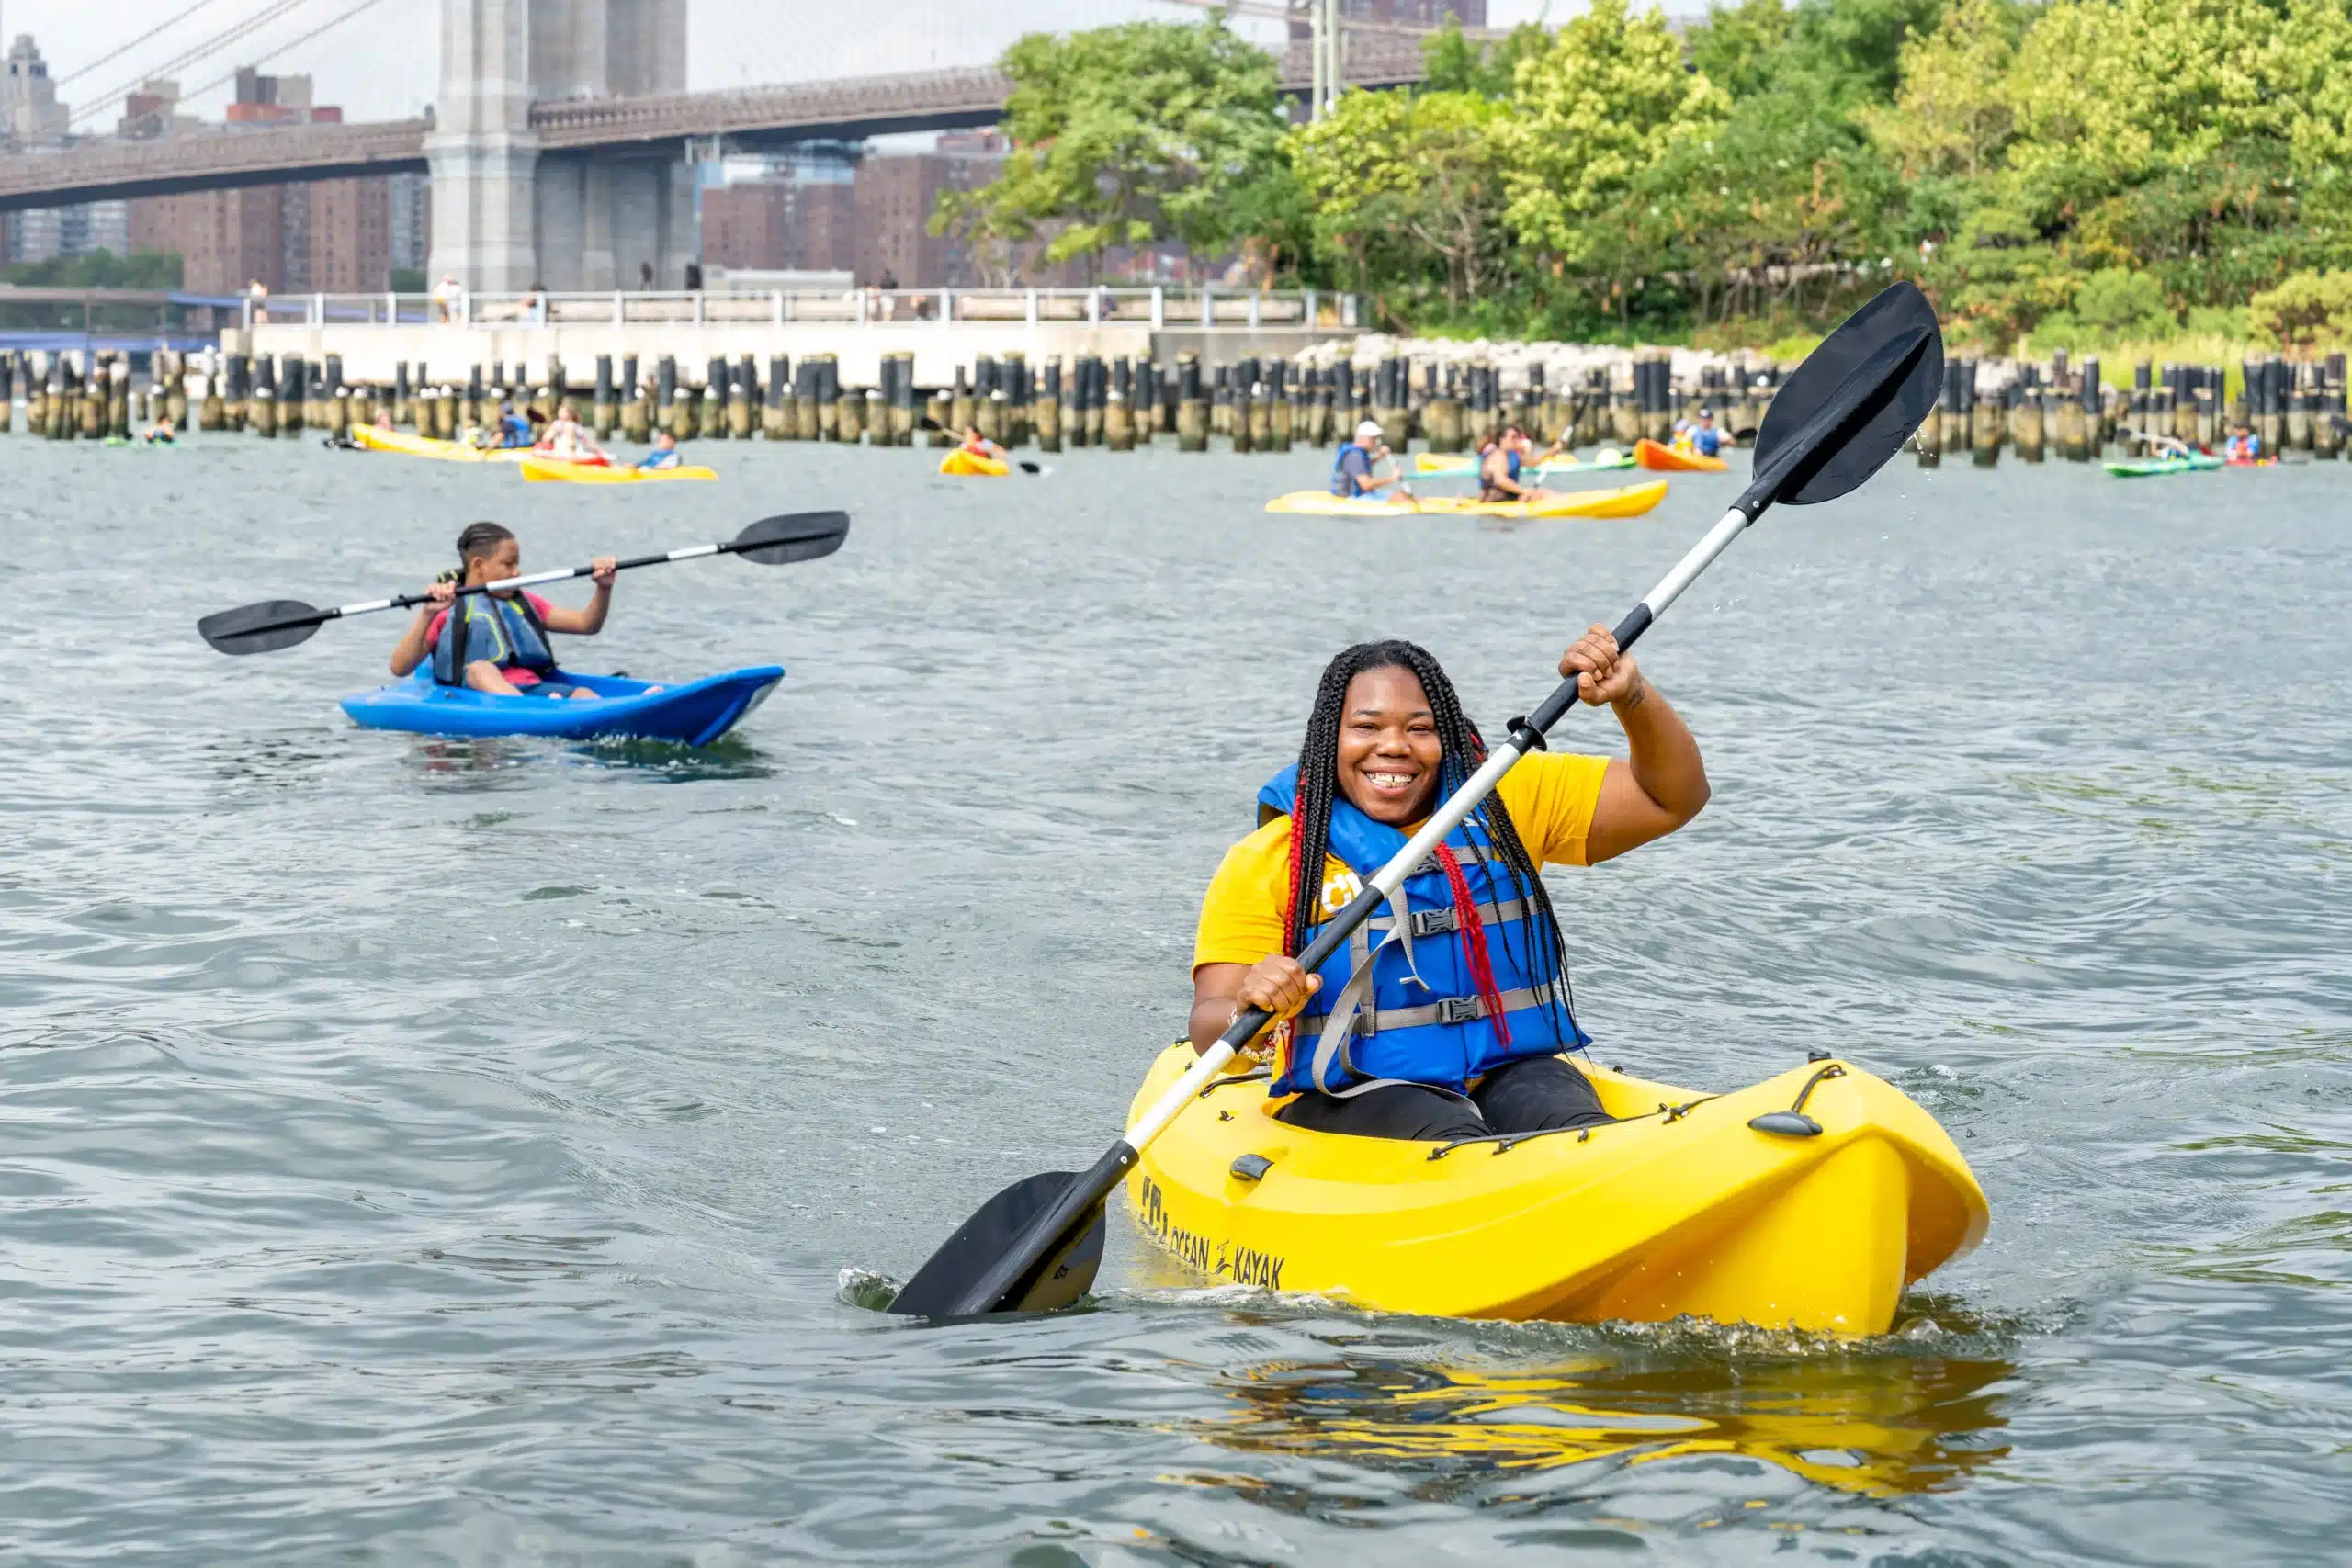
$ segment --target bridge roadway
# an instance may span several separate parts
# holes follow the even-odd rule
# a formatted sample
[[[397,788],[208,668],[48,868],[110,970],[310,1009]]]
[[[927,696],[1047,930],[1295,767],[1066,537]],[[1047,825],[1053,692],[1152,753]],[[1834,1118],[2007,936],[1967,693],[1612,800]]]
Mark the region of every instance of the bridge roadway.
[[[641,96],[535,102],[529,118],[542,152],[641,149],[716,136],[742,148],[988,126],[1001,118],[1011,84],[990,66],[808,83]],[[62,152],[0,156],[0,212],[100,200],[358,175],[426,171],[424,143],[433,121],[421,118],[243,130],[208,130],[142,141],[91,139]],[[1352,86],[1395,87],[1422,79],[1419,39],[1365,33],[1349,39],[1348,76]],[[1298,47],[1283,62],[1283,90],[1296,96],[1311,86],[1311,61]]]

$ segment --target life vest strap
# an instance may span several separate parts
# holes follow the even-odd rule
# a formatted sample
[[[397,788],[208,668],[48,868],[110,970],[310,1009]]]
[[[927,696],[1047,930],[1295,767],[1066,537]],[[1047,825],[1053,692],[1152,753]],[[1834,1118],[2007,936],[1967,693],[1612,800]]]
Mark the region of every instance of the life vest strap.
[[[1350,1033],[1360,1036],[1368,1035],[1379,1029],[1404,1029],[1442,1023],[1455,1024],[1478,1021],[1491,1015],[1485,998],[1474,995],[1445,998],[1432,1003],[1407,1008],[1357,1009]],[[1565,987],[1554,981],[1539,987],[1516,988],[1499,993],[1504,1012],[1508,1013],[1569,1000]],[[1322,1021],[1300,1018],[1293,1021],[1296,1039],[1304,1043],[1322,1038]]]
[[[1408,916],[1412,936],[1419,938],[1453,933],[1461,928],[1459,911],[1452,908],[1412,910]],[[1499,903],[1480,902],[1476,907],[1481,921],[1490,925],[1521,919],[1527,916],[1530,906],[1525,899],[1512,899]],[[1388,916],[1375,916],[1363,922],[1363,930],[1380,931],[1395,929],[1396,921]]]

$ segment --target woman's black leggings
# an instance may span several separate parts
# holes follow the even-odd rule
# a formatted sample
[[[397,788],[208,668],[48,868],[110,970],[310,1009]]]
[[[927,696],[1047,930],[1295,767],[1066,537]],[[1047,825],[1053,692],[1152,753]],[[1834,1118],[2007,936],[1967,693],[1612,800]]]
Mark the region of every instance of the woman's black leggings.
[[[1601,1108],[1595,1091],[1580,1071],[1562,1057],[1544,1056],[1511,1062],[1485,1075],[1471,1089],[1468,1100],[1417,1085],[1389,1084],[1345,1099],[1309,1091],[1275,1113],[1278,1119],[1309,1130],[1363,1136],[1439,1142],[1498,1134],[1521,1134],[1604,1123],[1613,1121]]]

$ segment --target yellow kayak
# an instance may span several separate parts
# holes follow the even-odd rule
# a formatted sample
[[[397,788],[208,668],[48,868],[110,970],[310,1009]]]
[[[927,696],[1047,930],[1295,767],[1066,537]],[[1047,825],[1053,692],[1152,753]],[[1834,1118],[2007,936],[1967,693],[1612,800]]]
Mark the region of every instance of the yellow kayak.
[[[1312,1133],[1275,1120],[1262,1076],[1218,1079],[1148,1146],[1126,1185],[1137,1226],[1185,1264],[1220,1280],[1344,1298],[1371,1310],[1510,1320],[1663,1321],[1683,1315],[1844,1335],[1887,1332],[1905,1287],[1977,1246],[1989,1223],[1986,1200],[1952,1141],[1928,1113],[1885,1081],[1847,1063],[1813,1062],[1747,1089],[1713,1097],[1581,1064],[1615,1124],[1449,1145]],[[1159,1056],[1133,1103],[1137,1117],[1196,1059],[1181,1043]]]
[[[1010,472],[1010,464],[1005,460],[973,454],[959,448],[950,451],[941,461],[937,471],[943,475],[970,477],[1004,477]]]
[[[459,463],[520,462],[537,455],[529,448],[479,448],[460,442],[442,440],[395,430],[383,430],[356,423],[348,428],[353,443],[366,449]]]
[[[687,465],[663,469],[644,469],[632,466],[588,464],[526,455],[519,463],[526,480],[605,484],[615,484],[677,480],[714,480],[719,476],[709,467]]]
[[[1590,460],[1579,459],[1571,455],[1562,455],[1543,465],[1531,465],[1521,470],[1523,474],[1536,477],[1574,472],[1627,468],[1635,466],[1633,455],[1612,447],[1601,447]],[[1415,457],[1416,477],[1446,478],[1474,478],[1479,473],[1480,462],[1478,457],[1421,453]]]
[[[1655,480],[1623,488],[1555,494],[1538,502],[1486,502],[1461,496],[1425,496],[1411,500],[1339,497],[1322,490],[1290,492],[1267,503],[1268,513],[1357,517],[1386,517],[1458,515],[1505,518],[1623,518],[1642,515],[1656,507],[1668,492],[1667,480]]]

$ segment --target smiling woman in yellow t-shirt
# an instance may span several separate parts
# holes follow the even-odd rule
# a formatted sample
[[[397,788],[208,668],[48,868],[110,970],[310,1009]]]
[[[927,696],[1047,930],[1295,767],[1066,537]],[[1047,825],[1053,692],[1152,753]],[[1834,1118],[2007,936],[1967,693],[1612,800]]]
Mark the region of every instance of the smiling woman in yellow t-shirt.
[[[1588,1082],[1560,1054],[1588,1042],[1572,1015],[1563,935],[1538,870],[1543,863],[1593,865],[1677,829],[1698,813],[1709,796],[1702,760],[1688,728],[1603,626],[1595,626],[1563,655],[1561,675],[1577,679],[1585,703],[1611,705],[1629,742],[1625,758],[1532,754],[1507,773],[1487,800],[1318,973],[1305,972],[1295,957],[1484,759],[1487,749],[1436,660],[1415,644],[1390,640],[1349,648],[1324,671],[1299,760],[1261,791],[1261,828],[1227,852],[1204,899],[1194,956],[1190,1039],[1204,1050],[1248,1007],[1284,1021],[1272,1091],[1298,1097],[1277,1115],[1316,1131],[1432,1140],[1545,1130],[1608,1120]]]

